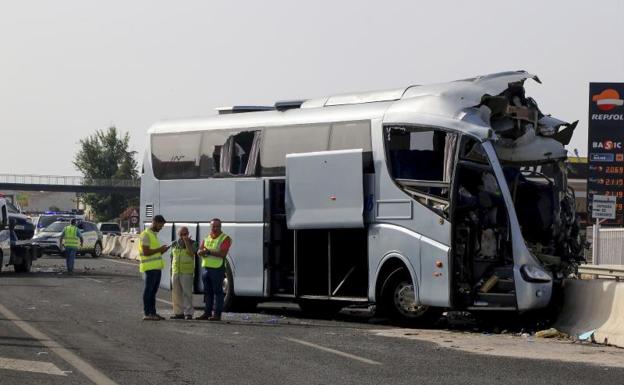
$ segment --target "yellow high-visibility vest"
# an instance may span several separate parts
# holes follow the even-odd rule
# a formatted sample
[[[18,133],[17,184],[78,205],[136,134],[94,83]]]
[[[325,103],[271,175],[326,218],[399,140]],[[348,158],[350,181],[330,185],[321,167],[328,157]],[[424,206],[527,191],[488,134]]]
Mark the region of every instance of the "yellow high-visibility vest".
[[[138,244],[140,261],[140,272],[144,272],[150,270],[159,270],[163,269],[165,265],[160,252],[147,256],[143,255],[142,241],[145,235],[147,235],[150,241],[149,248],[152,249],[157,249],[161,246],[156,234],[152,230],[148,228],[141,233]]]
[[[193,274],[195,266],[195,255],[189,253],[186,247],[181,247],[176,243],[172,248],[172,254],[173,258],[172,263],[172,272],[175,274]]]
[[[78,228],[73,225],[69,225],[64,228],[63,233],[63,241],[65,248],[73,248],[77,249],[80,244],[78,234]]]
[[[222,232],[218,237],[214,238],[209,234],[204,240],[204,248],[212,250],[219,250],[223,241],[229,237],[228,235]],[[221,268],[224,264],[225,258],[221,258],[213,256],[202,256],[202,267],[213,268]]]

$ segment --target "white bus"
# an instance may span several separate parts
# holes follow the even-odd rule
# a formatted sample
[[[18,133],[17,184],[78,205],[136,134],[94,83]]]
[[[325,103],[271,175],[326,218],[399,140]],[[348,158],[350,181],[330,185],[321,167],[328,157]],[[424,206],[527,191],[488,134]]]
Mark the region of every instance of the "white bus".
[[[575,211],[575,197],[566,180],[566,148],[575,126],[542,113],[533,99],[525,96],[524,81],[538,78],[523,71],[501,73],[440,84],[278,103],[270,107],[232,107],[208,118],[161,121],[150,128],[141,181],[141,221],[145,227],[157,213],[169,220],[159,236],[164,243],[173,241],[177,227],[186,225],[197,240],[206,237],[211,217],[223,220],[223,230],[234,239],[227,261],[226,285],[226,309],[279,298],[297,301],[304,311],[328,313],[354,303],[375,304],[378,311],[398,321],[428,321],[445,309],[528,311],[548,307],[564,277],[573,272],[583,253]],[[551,179],[533,170],[551,167]],[[162,285],[168,287],[169,277],[165,270]]]

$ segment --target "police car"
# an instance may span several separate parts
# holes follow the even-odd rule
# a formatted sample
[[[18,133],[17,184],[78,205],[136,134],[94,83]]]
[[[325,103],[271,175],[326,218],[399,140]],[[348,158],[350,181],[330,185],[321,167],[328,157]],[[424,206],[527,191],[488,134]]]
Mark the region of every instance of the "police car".
[[[70,218],[61,218],[61,220],[55,221],[46,227],[40,230],[33,238],[33,244],[39,245],[44,253],[51,254],[60,254],[64,252],[64,248],[61,242],[61,236],[64,230],[70,223]],[[79,221],[77,225],[81,232],[83,239],[83,245],[78,251],[79,254],[90,254],[94,257],[100,257],[102,253],[102,235],[94,223],[86,221]]]

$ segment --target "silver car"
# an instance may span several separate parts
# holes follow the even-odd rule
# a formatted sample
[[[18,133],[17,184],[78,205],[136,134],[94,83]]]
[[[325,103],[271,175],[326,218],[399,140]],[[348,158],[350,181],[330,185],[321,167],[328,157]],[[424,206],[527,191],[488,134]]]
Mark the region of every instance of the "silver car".
[[[69,221],[56,221],[40,231],[33,238],[33,243],[39,245],[44,253],[53,254],[60,254],[64,252],[64,247],[61,243],[60,239],[64,229],[69,225]],[[78,252],[80,254],[90,254],[94,257],[100,257],[102,253],[102,235],[93,222],[82,221],[77,224],[83,236],[83,245]]]

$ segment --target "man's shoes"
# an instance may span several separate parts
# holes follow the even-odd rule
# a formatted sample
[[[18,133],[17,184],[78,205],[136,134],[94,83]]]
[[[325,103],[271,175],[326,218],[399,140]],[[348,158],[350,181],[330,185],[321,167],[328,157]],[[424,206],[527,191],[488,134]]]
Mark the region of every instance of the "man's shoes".
[[[193,318],[193,316],[189,314],[190,315],[186,315],[185,318],[187,320],[192,320]]]
[[[156,317],[160,320],[164,320],[165,318],[158,314],[154,314],[155,318]]]
[[[207,319],[210,321],[221,321],[221,316],[212,316]]]
[[[144,321],[159,321],[162,319],[155,315],[145,315],[143,318]]]
[[[208,320],[212,317],[207,313],[204,313],[198,317],[194,318],[197,320]]]
[[[182,314],[177,314],[170,316],[170,319],[184,319],[184,315]]]

